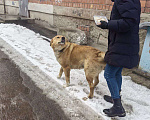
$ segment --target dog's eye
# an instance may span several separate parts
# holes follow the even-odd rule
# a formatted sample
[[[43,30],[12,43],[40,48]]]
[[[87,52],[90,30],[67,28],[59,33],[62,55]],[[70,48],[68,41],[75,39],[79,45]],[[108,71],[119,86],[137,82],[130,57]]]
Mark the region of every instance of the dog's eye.
[[[61,37],[56,37],[59,38]]]

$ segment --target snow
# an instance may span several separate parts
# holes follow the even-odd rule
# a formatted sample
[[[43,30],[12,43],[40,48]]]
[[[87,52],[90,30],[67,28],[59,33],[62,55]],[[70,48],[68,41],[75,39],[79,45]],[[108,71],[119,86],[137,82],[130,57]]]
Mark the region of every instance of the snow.
[[[43,39],[44,36],[41,36],[41,35],[21,26],[13,24],[0,24],[0,37],[4,40],[25,57],[29,60],[36,66],[48,75],[50,76],[63,87],[65,83],[65,76],[63,75],[61,79],[57,79],[57,76],[59,72],[60,66],[55,57],[53,51],[48,42]],[[147,88],[143,86],[137,84],[133,82],[132,81],[130,76],[123,76],[122,97],[123,102],[123,106],[125,107],[127,114],[127,116],[123,118],[116,118],[114,119],[123,120],[150,120],[150,90]],[[87,82],[85,78],[84,71],[82,70],[72,70],[71,73],[71,86],[63,89],[67,89],[69,94],[73,95],[79,99],[84,103],[90,107],[100,115],[106,120],[111,120],[111,118],[105,116],[102,111],[104,108],[108,108],[112,106],[112,105],[104,101],[103,96],[105,94],[110,94],[107,86],[106,81],[103,76],[104,72],[104,71],[101,72],[99,76],[100,80],[100,82],[96,88],[95,89],[94,98],[92,99],[88,99],[87,101],[83,101],[82,98],[87,96],[89,92],[89,87]],[[40,81],[40,83],[39,88],[44,89],[45,83],[42,82],[44,81]]]

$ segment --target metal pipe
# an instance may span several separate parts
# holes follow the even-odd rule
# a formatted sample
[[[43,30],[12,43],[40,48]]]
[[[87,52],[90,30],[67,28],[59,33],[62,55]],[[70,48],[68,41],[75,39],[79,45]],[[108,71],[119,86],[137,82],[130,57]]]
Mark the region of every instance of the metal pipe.
[[[4,14],[6,14],[6,9],[5,4],[5,0],[3,0],[4,8]]]

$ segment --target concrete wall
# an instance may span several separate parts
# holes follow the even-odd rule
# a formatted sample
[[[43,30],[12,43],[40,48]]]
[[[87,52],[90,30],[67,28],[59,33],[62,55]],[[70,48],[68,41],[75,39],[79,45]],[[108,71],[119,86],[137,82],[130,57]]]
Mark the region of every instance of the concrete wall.
[[[44,21],[48,24],[52,25],[53,27],[53,5],[40,4],[34,3],[29,3],[29,8],[28,6],[29,12],[29,14],[31,18],[36,18],[34,19],[40,20],[44,22]]]
[[[93,16],[96,15],[103,15],[107,17],[109,20],[110,12],[110,11],[103,9],[94,9],[94,6],[91,5],[86,7],[88,8],[78,7],[77,5],[72,7],[66,7],[64,6],[69,6],[69,4],[67,5],[63,4],[63,1],[56,1],[52,0],[50,1],[55,3],[51,4],[47,2],[36,2],[36,3],[31,0],[29,0],[29,7],[28,5],[29,11],[29,15],[31,18],[35,18],[37,23],[42,25],[50,29],[56,30],[63,27],[65,28],[66,27],[78,28],[84,31],[85,31],[86,34],[88,39],[88,44],[101,49],[101,47],[103,51],[106,51],[107,47],[107,42],[108,30],[103,30],[97,27],[96,26],[93,20]],[[7,14],[16,15],[20,14],[19,13],[19,6],[18,1],[14,1],[6,0],[6,10]],[[141,16],[141,22],[150,22],[150,14],[147,13],[142,13]],[[140,37],[141,51],[145,39],[146,31],[144,30],[140,30]],[[142,2],[142,6],[144,6],[146,2]],[[111,9],[112,3],[111,4],[108,8]],[[1,4],[0,9],[3,9],[3,7]],[[144,12],[145,9],[143,9],[143,12]],[[84,28],[89,28],[87,29]]]
[[[3,0],[0,0],[0,14],[4,14],[4,4]]]
[[[5,6],[7,15],[8,14],[14,15],[18,15],[19,13],[19,5],[18,1],[13,1],[5,0]]]

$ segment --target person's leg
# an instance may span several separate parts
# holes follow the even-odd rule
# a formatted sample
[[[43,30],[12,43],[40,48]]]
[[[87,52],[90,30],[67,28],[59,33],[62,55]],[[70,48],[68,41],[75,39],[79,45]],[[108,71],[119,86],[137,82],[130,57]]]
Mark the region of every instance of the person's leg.
[[[122,76],[121,72],[122,74],[122,69],[124,68],[120,67],[116,73],[115,77],[116,75],[116,80],[118,85],[119,93],[120,95],[121,90],[122,80]],[[110,103],[113,103],[113,98],[112,97],[108,95],[104,95],[104,100]]]
[[[120,98],[119,90],[118,85],[116,78],[116,74],[120,68],[121,67],[117,67],[113,66],[107,64],[105,68],[104,76],[107,82],[109,90],[110,90],[111,96],[113,99]]]
[[[102,111],[106,114],[108,115],[106,116],[113,117],[117,116],[122,117],[126,116],[125,110],[124,109],[122,105],[120,96],[119,91],[121,89],[122,79],[121,80],[119,74],[121,73],[122,69],[119,67],[112,66],[107,64],[105,68],[104,76],[107,82],[109,90],[110,90],[111,96],[113,99],[113,106],[109,109],[105,109]],[[118,81],[116,78],[116,72],[118,76]],[[121,81],[121,82],[119,81],[120,79]]]
[[[116,78],[118,86],[119,91],[121,92],[122,80],[122,70],[123,68],[121,66],[120,68],[117,72],[116,74]]]

